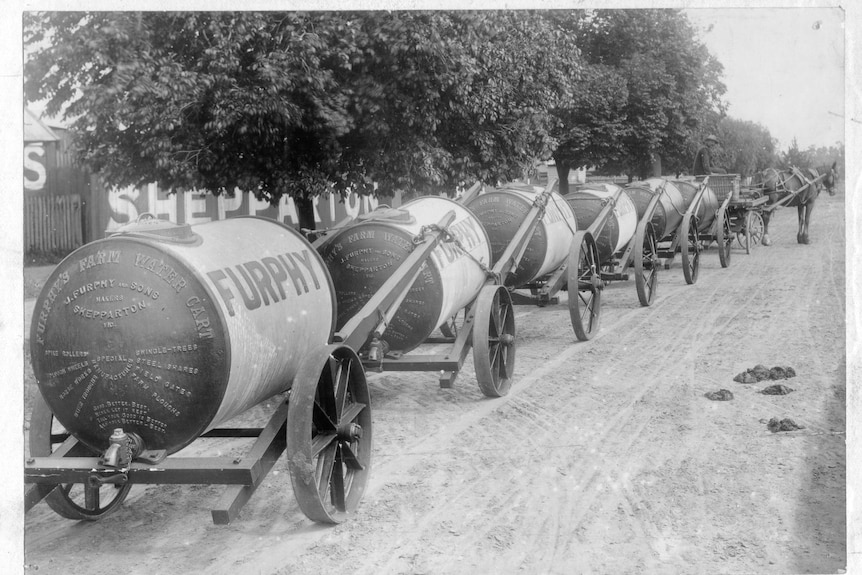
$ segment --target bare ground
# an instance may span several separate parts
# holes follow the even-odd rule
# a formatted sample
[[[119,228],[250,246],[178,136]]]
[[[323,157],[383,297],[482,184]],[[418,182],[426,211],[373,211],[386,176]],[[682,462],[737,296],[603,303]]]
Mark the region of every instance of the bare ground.
[[[477,388],[470,358],[452,390],[439,389],[434,373],[370,374],[374,421],[373,475],[356,516],[335,527],[315,525],[304,517],[294,499],[284,457],[231,526],[213,526],[209,510],[223,488],[204,486],[136,486],[121,509],[97,522],[79,523],[60,518],[41,502],[25,516],[25,571],[49,574],[123,572],[129,574],[182,573],[234,574],[401,573],[836,573],[846,569],[844,198],[822,195],[812,219],[812,245],[795,244],[796,210],[782,209],[773,223],[774,246],[756,248],[750,256],[735,247],[730,268],[722,270],[715,247],[702,254],[699,282],[686,286],[679,261],[660,275],[656,301],[650,308],[639,307],[633,281],[613,283],[605,289],[601,332],[590,342],[576,342],[565,305],[516,308],[517,356],[514,387],[506,398],[487,400]],[[736,383],[733,376],[757,364],[794,367],[797,377],[781,382],[796,390],[788,395],[764,395],[758,392],[772,382]],[[242,453],[245,445],[225,440],[205,445],[202,439],[190,451]],[[765,423],[772,418],[791,418],[805,429],[772,434]],[[733,401],[709,401],[705,392],[730,389]],[[244,421],[265,420],[266,404],[241,416]]]

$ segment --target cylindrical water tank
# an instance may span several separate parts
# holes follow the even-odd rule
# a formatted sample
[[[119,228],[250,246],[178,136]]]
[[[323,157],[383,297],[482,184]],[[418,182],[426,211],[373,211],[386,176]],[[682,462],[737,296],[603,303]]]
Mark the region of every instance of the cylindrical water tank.
[[[405,203],[398,210],[386,209],[372,212],[355,223],[333,233],[317,248],[328,268],[335,286],[337,303],[337,330],[355,315],[380,288],[413,249],[413,239],[419,235],[422,227],[436,224],[450,211],[455,211],[455,219],[446,229],[460,243],[460,247],[453,242],[442,242],[434,250],[394,316],[386,328],[383,337],[391,350],[406,352],[420,345],[431,333],[473,300],[485,284],[486,276],[483,266],[489,267],[491,254],[487,235],[473,213],[457,202],[442,197],[426,196]]]
[[[596,239],[599,256],[601,262],[609,261],[613,255],[625,248],[634,235],[638,222],[636,209],[630,198],[624,193],[620,193],[616,205],[608,216],[607,221]],[[610,200],[621,190],[620,186],[610,183],[595,182],[578,185],[564,197],[571,206],[576,216],[578,229],[586,229],[592,225],[599,213]]]
[[[719,205],[717,196],[708,185],[703,193],[701,200],[695,213],[698,223],[698,232],[705,232],[710,229],[714,220]],[[693,199],[698,190],[700,185],[696,183],[685,181],[674,181],[673,183],[676,185],[683,197],[686,206],[690,206]]]
[[[687,205],[680,191],[672,182],[659,178],[651,178],[646,180],[634,182],[625,187],[625,191],[636,207],[638,220],[643,217],[650,201],[664,184],[664,192],[661,196],[651,221],[654,227],[657,239],[662,239],[668,236],[676,230],[682,221]]]
[[[327,344],[332,334],[335,300],[331,281],[321,259],[311,245],[296,231],[273,220],[243,217],[190,226],[154,219],[129,226],[122,232],[79,248],[57,265],[36,302],[30,340],[33,370],[42,394],[58,420],[81,441],[97,450],[105,449],[114,427],[141,436],[144,449],[176,452],[213,427],[291,386],[303,356]]]
[[[556,192],[551,192],[544,213],[539,221],[517,268],[509,278],[505,278],[506,287],[519,287],[559,268],[568,256],[577,226],[576,218],[572,209],[562,196]],[[538,195],[542,192],[543,188],[525,184],[511,183],[478,196],[467,205],[481,222],[489,237],[493,254],[493,261],[497,262],[511,243]]]

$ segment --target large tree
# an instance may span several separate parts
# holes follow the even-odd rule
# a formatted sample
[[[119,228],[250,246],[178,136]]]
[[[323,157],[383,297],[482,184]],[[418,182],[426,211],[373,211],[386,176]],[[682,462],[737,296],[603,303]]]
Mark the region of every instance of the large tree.
[[[302,227],[313,227],[309,198],[322,193],[434,192],[478,179],[488,182],[510,179],[556,148],[550,109],[569,105],[580,64],[574,40],[543,12],[489,12],[185,13],[157,12],[25,14],[25,90],[28,101],[47,99],[48,114],[64,114],[72,123],[80,160],[115,185],[139,185],[152,180],[175,190],[200,189],[216,193],[244,190],[274,202],[286,194],[297,200]]]
[[[660,157],[666,173],[691,169],[690,145],[713,115],[723,113],[724,105],[720,98],[726,89],[720,80],[722,66],[708,51],[685,15],[678,10],[652,9],[647,10],[599,10],[587,13],[579,22],[576,31],[577,43],[587,64],[610,68],[625,85],[625,91],[619,90],[616,96],[624,94],[626,100],[614,125],[617,152],[591,162],[602,171],[641,176],[648,174],[656,157]],[[554,156],[564,158],[569,151],[563,144]]]

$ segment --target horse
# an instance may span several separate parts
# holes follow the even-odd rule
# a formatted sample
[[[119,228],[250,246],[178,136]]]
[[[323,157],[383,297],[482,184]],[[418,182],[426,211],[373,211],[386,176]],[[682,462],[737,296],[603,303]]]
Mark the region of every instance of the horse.
[[[808,230],[812,210],[823,186],[823,178],[817,169],[810,168],[805,170],[792,167],[790,169],[780,170],[773,168],[767,168],[756,175],[754,181],[755,185],[761,188],[764,194],[769,196],[769,204],[774,205],[791,195],[792,199],[786,200],[782,205],[797,207],[798,221],[797,242],[801,244],[809,244],[809,237]],[[766,209],[762,214],[764,225],[764,231],[761,243],[766,246],[770,245],[771,241],[768,234],[768,228],[772,210]],[[825,173],[832,185],[832,189],[830,193],[834,195],[835,173],[830,170]]]

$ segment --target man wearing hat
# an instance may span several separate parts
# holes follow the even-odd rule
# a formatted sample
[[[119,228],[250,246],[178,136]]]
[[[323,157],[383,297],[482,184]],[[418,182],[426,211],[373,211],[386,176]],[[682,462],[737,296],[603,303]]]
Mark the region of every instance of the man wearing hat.
[[[703,176],[713,174],[725,174],[726,170],[712,164],[712,154],[718,146],[719,142],[715,135],[710,134],[705,139],[705,145],[700,148],[697,153],[695,158],[693,172],[695,176]]]

